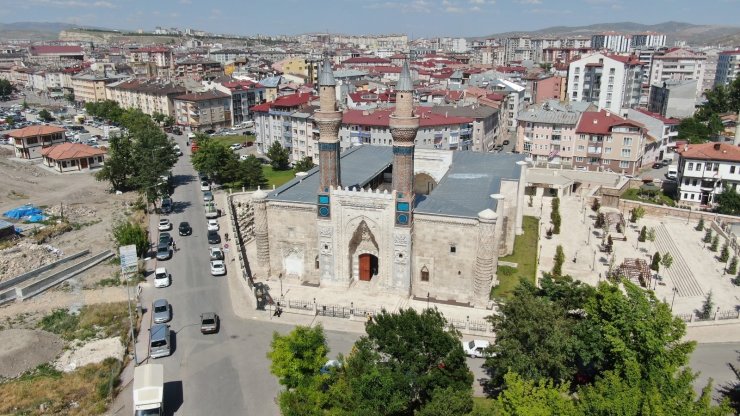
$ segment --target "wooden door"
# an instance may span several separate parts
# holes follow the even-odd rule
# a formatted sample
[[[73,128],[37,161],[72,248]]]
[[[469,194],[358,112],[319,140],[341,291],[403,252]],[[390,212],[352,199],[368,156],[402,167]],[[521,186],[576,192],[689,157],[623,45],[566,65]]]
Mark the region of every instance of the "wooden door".
[[[88,163],[87,158],[83,158],[81,159],[80,160],[80,169],[86,169],[88,167]]]
[[[363,254],[359,256],[359,277],[361,281],[370,281],[371,277],[371,254]]]

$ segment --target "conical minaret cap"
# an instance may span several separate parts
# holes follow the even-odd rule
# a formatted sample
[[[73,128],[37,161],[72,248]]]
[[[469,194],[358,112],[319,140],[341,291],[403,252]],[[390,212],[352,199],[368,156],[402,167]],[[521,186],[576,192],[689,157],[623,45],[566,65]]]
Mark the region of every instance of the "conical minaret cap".
[[[323,62],[322,68],[319,74],[319,86],[334,86],[336,85],[331,64],[328,58],[325,58]]]
[[[397,91],[413,91],[413,84],[411,78],[407,60],[404,60],[404,62],[396,88]]]

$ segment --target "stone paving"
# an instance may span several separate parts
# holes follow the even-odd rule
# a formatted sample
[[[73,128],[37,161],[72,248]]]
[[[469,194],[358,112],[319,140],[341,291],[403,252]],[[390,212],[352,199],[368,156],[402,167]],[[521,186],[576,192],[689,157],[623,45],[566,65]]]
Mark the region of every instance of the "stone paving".
[[[715,305],[722,314],[732,314],[740,304],[740,289],[731,283],[732,276],[724,274],[725,264],[717,259],[719,252],[713,253],[701,242],[705,231],[695,231],[696,222],[666,217],[644,217],[635,224],[629,223],[629,212],[623,212],[627,225],[623,235],[612,228],[611,233],[614,246],[614,259],[613,267],[617,267],[625,258],[643,258],[649,263],[653,254],[657,251],[661,253],[670,252],[674,259],[672,267],[667,270],[660,268],[660,279],[655,281],[653,286],[657,297],[673,305],[673,312],[686,318],[701,307],[707,294],[711,291]],[[611,256],[598,250],[602,240],[602,231],[594,228],[596,213],[577,196],[567,196],[561,199],[561,234],[548,239],[544,236],[550,225],[551,197],[534,197],[533,207],[525,207],[525,215],[541,216],[540,232],[541,236],[539,274],[552,270],[556,245],[562,245],[566,258],[562,272],[591,285],[597,284],[608,273]],[[637,237],[642,226],[655,229],[656,241],[637,242]],[[724,244],[724,239],[720,238],[719,248]],[[627,241],[616,238],[626,236]],[[601,208],[607,212],[610,208]]]

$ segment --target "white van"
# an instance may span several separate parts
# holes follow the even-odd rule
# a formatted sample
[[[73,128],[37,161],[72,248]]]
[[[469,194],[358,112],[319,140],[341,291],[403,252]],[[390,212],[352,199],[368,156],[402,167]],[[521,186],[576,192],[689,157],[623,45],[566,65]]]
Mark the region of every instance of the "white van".
[[[676,165],[672,165],[668,167],[668,170],[665,176],[668,179],[674,180],[677,179],[678,168]]]

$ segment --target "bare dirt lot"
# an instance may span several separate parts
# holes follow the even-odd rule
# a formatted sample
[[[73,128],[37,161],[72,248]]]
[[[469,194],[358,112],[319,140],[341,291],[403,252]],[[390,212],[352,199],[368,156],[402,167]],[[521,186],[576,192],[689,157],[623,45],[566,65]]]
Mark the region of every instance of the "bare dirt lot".
[[[63,350],[64,342],[57,335],[44,331],[24,329],[9,329],[11,330],[0,331],[0,336],[3,340],[3,347],[0,351],[0,378],[11,378],[16,376],[39,365],[54,359]]]

